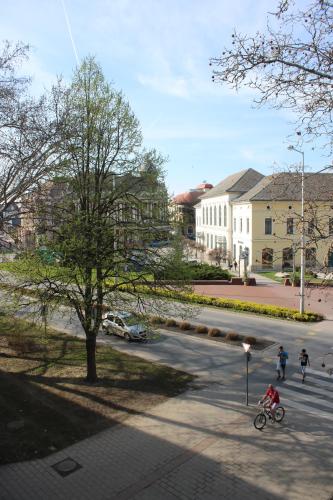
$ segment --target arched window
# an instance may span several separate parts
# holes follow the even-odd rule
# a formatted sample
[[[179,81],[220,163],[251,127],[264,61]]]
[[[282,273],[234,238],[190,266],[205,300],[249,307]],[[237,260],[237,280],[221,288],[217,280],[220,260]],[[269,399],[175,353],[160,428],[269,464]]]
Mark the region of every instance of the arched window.
[[[212,224],[212,207],[210,207],[209,212],[209,222],[211,226]]]
[[[226,256],[227,252],[227,240],[225,236],[223,236],[222,239],[222,247],[224,255]]]
[[[316,266],[316,248],[307,248],[306,251],[306,266],[311,268]]]
[[[291,247],[286,247],[288,248],[284,248],[282,252],[282,269],[291,269],[293,266],[293,251]]]
[[[224,227],[228,226],[227,225],[227,207],[228,206],[224,205],[223,213],[224,223]]]
[[[220,205],[219,207],[219,226],[223,225],[222,224],[222,210]]]
[[[218,225],[217,224],[217,213],[216,206],[214,206],[214,226]]]
[[[273,257],[274,253],[273,249],[269,248],[264,248],[262,251],[262,267],[265,268],[272,268],[273,266]]]

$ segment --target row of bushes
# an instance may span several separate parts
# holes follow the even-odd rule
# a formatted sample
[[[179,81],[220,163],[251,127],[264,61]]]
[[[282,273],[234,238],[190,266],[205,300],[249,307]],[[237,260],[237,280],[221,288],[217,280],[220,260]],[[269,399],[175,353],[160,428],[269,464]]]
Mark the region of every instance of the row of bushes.
[[[155,273],[155,279],[173,280],[177,280],[182,279],[191,281],[192,280],[230,280],[230,273],[226,270],[215,266],[211,266],[205,263],[183,262],[180,270],[173,267],[164,269],[157,273]]]
[[[167,298],[174,299],[199,304],[207,305],[239,311],[251,312],[254,313],[267,316],[298,321],[308,322],[321,321],[324,317],[318,313],[310,312],[305,312],[304,314],[300,314],[297,309],[293,309],[285,307],[281,307],[272,305],[267,305],[233,299],[215,297],[211,297],[194,293],[190,293],[174,290],[158,288],[153,289],[144,285],[139,285],[134,288],[142,293],[152,294]],[[123,289],[131,291],[131,286],[127,286]]]
[[[166,319],[159,316],[152,316],[150,319],[151,323],[157,325],[164,325],[168,327],[174,328],[178,328],[185,331],[193,331],[200,334],[206,334],[210,337],[222,337],[229,341],[242,341],[247,343],[251,345],[256,345],[257,341],[256,337],[250,336],[243,336],[235,332],[225,332],[217,328],[209,328],[204,325],[194,325],[186,321],[177,321],[171,318]]]

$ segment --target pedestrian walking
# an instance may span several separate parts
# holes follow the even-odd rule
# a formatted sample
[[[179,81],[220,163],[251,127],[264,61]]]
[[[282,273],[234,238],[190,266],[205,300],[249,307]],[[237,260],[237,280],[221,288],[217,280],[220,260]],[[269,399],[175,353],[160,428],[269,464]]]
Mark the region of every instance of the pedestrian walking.
[[[306,382],[305,381],[307,365],[308,366],[310,367],[310,361],[309,356],[306,351],[306,349],[302,349],[300,355],[299,355],[301,374],[302,372],[302,383]]]
[[[237,262],[235,259],[234,264],[233,262],[235,273],[237,270]]]
[[[278,356],[277,367],[277,380],[281,379],[281,372],[282,374],[282,380],[286,380],[285,379],[286,366],[288,357],[288,352],[284,350],[283,346],[280,346],[279,349],[277,356]]]

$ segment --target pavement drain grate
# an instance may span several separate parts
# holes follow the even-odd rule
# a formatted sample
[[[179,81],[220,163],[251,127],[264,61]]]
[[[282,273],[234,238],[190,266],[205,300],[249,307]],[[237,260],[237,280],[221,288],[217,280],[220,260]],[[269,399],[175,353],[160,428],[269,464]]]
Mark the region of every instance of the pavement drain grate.
[[[52,466],[52,467],[57,473],[63,477],[65,477],[83,467],[80,464],[74,460],[70,458],[67,458],[53,465]]]

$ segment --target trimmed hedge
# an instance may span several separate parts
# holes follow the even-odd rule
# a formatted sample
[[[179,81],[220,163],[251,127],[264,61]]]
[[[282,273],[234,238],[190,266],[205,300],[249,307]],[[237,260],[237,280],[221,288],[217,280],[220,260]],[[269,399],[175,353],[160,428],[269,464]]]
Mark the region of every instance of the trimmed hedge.
[[[250,312],[262,315],[279,318],[305,322],[313,322],[323,320],[323,316],[317,313],[311,312],[306,312],[301,315],[297,309],[261,304],[233,299],[215,297],[211,297],[194,293],[190,293],[174,290],[170,290],[159,288],[153,288],[146,285],[138,285],[134,287],[137,292],[155,295],[171,299],[179,300],[187,302],[206,305],[239,311]],[[125,291],[128,290],[129,292],[133,290],[133,287],[129,285],[125,285],[121,288]]]
[[[171,280],[175,280],[184,279],[192,281],[195,280],[230,280],[230,274],[227,270],[219,268],[220,267],[211,266],[205,263],[195,263],[183,262],[181,271],[172,267],[164,269],[159,272],[155,273],[155,279]]]

